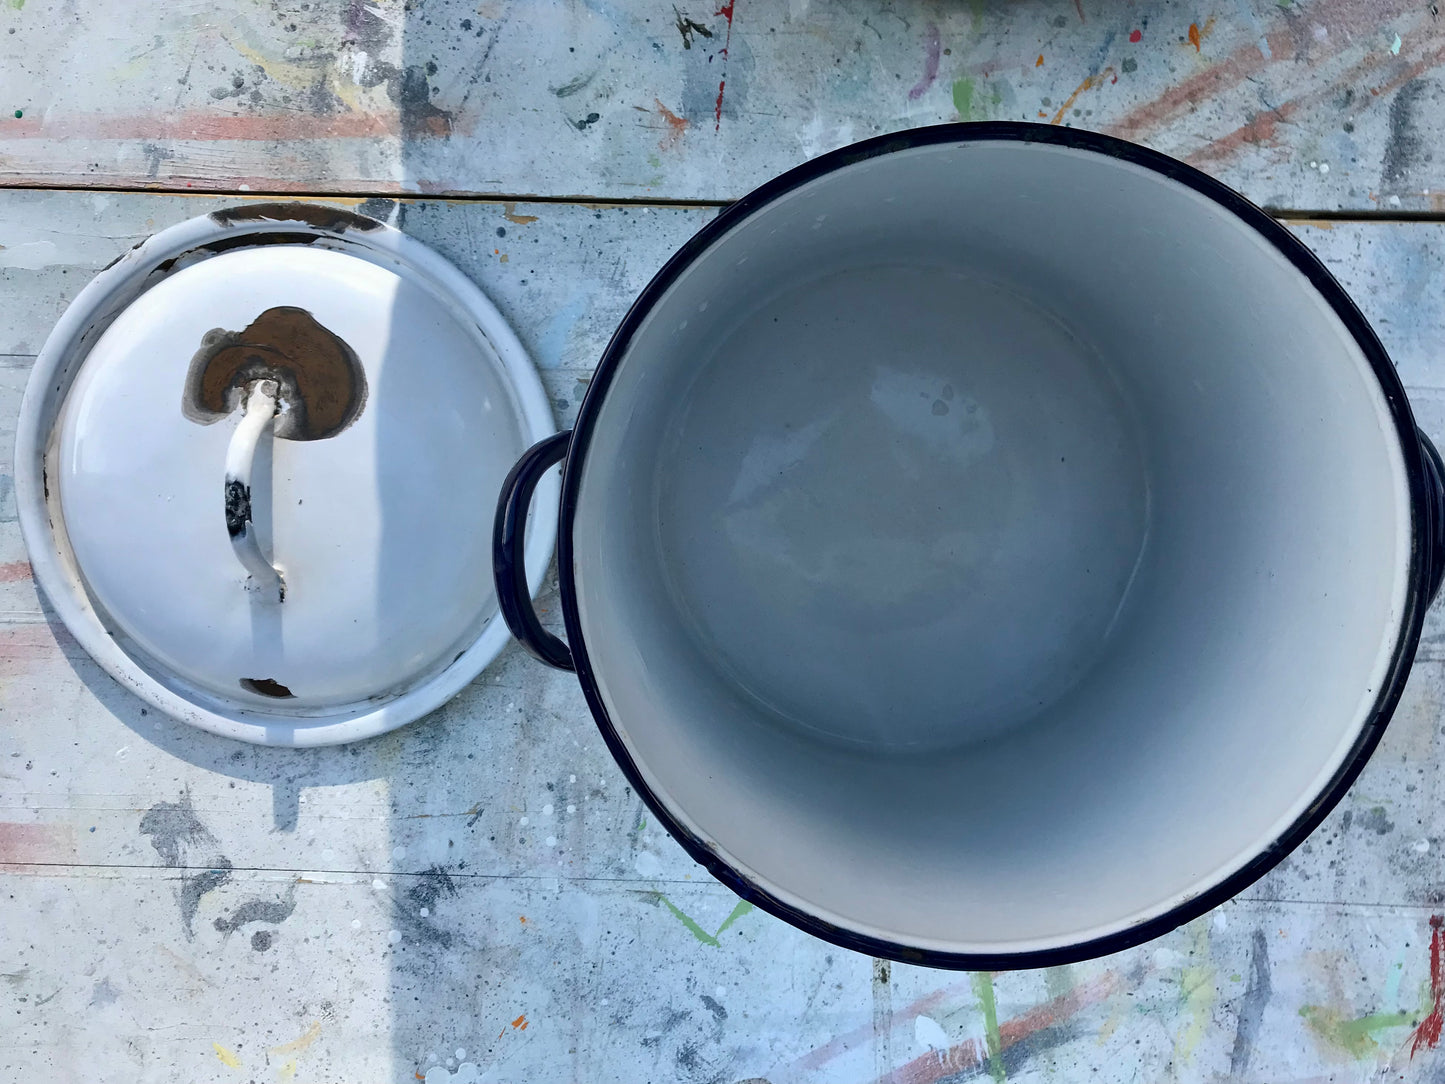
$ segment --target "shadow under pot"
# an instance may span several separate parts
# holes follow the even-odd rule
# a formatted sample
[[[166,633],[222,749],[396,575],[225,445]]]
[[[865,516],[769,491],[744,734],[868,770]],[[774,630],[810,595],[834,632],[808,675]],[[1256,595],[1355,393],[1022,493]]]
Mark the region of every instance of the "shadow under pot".
[[[573,431],[541,442],[518,462],[503,489],[494,536],[498,594],[511,631],[540,660],[576,671],[603,736],[639,794],[690,854],[739,895],[820,938],[877,956],[943,967],[994,969],[1062,964],[1133,946],[1199,915],[1251,884],[1310,834],[1360,772],[1397,703],[1441,572],[1441,461],[1415,424],[1395,369],[1358,309],[1310,252],[1263,212],[1211,178],[1162,155],[1102,136],[1029,124],[928,127],[843,148],[774,180],[718,215],[645,288],[606,350]],[[558,548],[566,643],[542,628],[528,601],[520,547],[532,486],[564,462]]]

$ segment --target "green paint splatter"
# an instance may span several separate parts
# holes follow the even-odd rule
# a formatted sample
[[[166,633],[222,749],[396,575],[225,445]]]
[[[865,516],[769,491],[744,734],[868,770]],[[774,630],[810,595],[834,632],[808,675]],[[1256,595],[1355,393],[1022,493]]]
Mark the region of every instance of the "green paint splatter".
[[[1348,1054],[1355,1059],[1363,1059],[1378,1047],[1374,1033],[1396,1027],[1411,1026],[1417,1021],[1415,1015],[1403,1012],[1371,1014],[1351,1020],[1344,1020],[1336,1010],[1323,1007],[1306,1005],[1298,1011],[1313,1032],[1328,1044]]]
[[[968,119],[972,111],[972,105],[975,88],[973,81],[967,78],[962,78],[955,81],[952,86],[952,92],[953,102],[960,119]]]
[[[719,943],[715,936],[709,934],[705,931],[692,919],[675,906],[666,896],[659,893],[656,898],[667,907],[671,912],[693,935],[700,943],[717,947]]]
[[[986,99],[972,79],[965,77],[954,81],[952,85],[953,102],[960,120],[988,120],[990,115],[997,112],[1003,101],[1003,88],[997,85],[989,86]]]
[[[748,902],[740,900],[733,910],[720,926],[714,936],[719,937],[736,921],[750,912],[754,909],[754,905]]]
[[[1387,975],[1384,990],[1384,1007],[1398,1010],[1400,1006],[1400,986],[1403,975],[1404,963],[1403,955],[1405,951],[1402,947],[1399,957],[1392,965]]]
[[[713,934],[709,934],[697,923],[683,912],[662,893],[650,893],[654,901],[662,903],[700,943],[714,947],[720,947],[719,937],[732,925],[754,909],[754,905],[745,901],[739,901],[732,911]]]
[[[23,110],[19,109],[16,109],[13,114],[15,119],[21,119],[23,116]]]
[[[1002,1084],[1006,1079],[1006,1072],[1002,1058],[1002,1045],[1001,1034],[998,1022],[996,1001],[992,973],[980,972],[972,975],[972,984],[984,1016],[985,1033],[989,1062],[989,1071],[996,1084]]]
[[[9,6],[14,10],[18,11],[23,9],[26,0],[8,0]]]

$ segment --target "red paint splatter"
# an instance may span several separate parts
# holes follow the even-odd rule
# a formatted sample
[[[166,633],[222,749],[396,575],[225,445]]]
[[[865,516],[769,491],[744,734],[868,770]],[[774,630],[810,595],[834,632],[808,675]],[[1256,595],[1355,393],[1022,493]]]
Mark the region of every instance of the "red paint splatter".
[[[1076,9],[1080,19],[1081,23],[1086,22],[1086,18],[1083,6],[1082,0],[1074,0]]]
[[[74,857],[73,830],[67,825],[8,822],[0,822],[0,865],[62,862]]]
[[[823,1066],[842,1054],[857,1047],[861,1044],[877,1037],[872,1022],[836,1036],[792,1063],[788,1068],[798,1072],[810,1072]],[[945,1002],[947,998],[958,996],[966,987],[960,986],[935,990],[892,1014],[891,1025],[895,1029],[909,1024],[919,1015],[929,1012]]]
[[[1132,31],[1129,37],[1129,42],[1137,44],[1142,40],[1142,31],[1136,28],[1136,29]]]
[[[1195,23],[1191,23],[1188,30],[1188,37],[1189,43],[1195,47],[1197,53],[1201,52],[1201,34],[1199,26]]]
[[[511,1028],[516,1029],[525,1030],[529,1026],[524,1013],[511,1022]]]
[[[1316,90],[1280,104],[1276,109],[1258,114],[1250,123],[1213,141],[1184,158],[1189,164],[1201,165],[1226,159],[1244,145],[1278,145],[1277,126],[1291,122],[1291,118],[1302,110],[1316,106],[1330,99],[1339,85],[1354,85],[1373,75],[1374,59],[1366,58],[1341,75],[1337,82],[1323,85]],[[1392,70],[1392,77],[1381,86],[1369,88],[1372,95],[1387,93],[1445,62],[1445,46],[1402,68]],[[1127,120],[1108,129],[1110,133],[1136,139],[1142,126]],[[1197,97],[1200,93],[1218,93],[1217,88],[1211,89],[1199,81],[1187,81],[1189,92]],[[1240,48],[1239,55],[1252,53],[1262,67],[1264,62],[1257,48],[1252,45]],[[1277,53],[1285,50],[1289,43],[1282,36],[1276,44]],[[1163,119],[1163,112],[1148,119],[1149,127]],[[1171,107],[1175,104],[1171,94]]]
[[[1445,921],[1440,915],[1432,915],[1429,922],[1432,931],[1430,946],[1430,985],[1433,1004],[1432,1010],[1421,1022],[1414,1033],[1410,1058],[1423,1046],[1432,1049],[1438,1045],[1445,1022],[1445,983],[1442,979],[1442,925]]]
[[[932,86],[937,77],[941,53],[941,42],[938,27],[932,23],[928,23],[925,33],[925,61],[923,74],[919,81],[908,93],[909,100],[917,100]]]
[[[301,113],[278,115],[220,115],[197,111],[145,116],[112,115],[99,113],[47,114],[45,121],[28,119],[6,126],[6,138],[67,139],[71,138],[199,140],[276,141],[339,138],[370,138],[401,135],[399,117],[360,113],[348,113],[325,116]]]
[[[659,149],[666,150],[674,146],[688,127],[688,120],[670,111],[660,100],[655,98],[655,104],[658,112],[668,124],[670,129],[659,143]]]
[[[0,679],[22,676],[30,680],[43,681],[50,680],[50,668],[61,669],[67,668],[66,659],[85,658],[85,653],[66,629],[59,625],[53,630],[43,622],[32,625],[12,625],[0,632]]]
[[[1001,1050],[1005,1051],[1040,1031],[1057,1026],[1086,1007],[1106,1000],[1118,990],[1121,984],[1117,974],[1109,972],[1095,980],[1081,984],[1062,995],[1002,1024],[999,1029]],[[881,1080],[879,1084],[936,1084],[944,1079],[984,1066],[988,1062],[989,1054],[982,1040],[967,1040],[942,1051],[931,1051],[906,1063]]]
[[[715,132],[719,131],[726,79],[726,62],[728,55],[736,0],[729,0],[717,10],[716,14],[724,16],[727,22],[727,28],[723,47],[720,52],[723,59],[723,75],[720,80],[715,109]]]
[[[13,582],[31,578],[32,572],[30,564],[25,561],[19,561],[0,564],[0,582]]]

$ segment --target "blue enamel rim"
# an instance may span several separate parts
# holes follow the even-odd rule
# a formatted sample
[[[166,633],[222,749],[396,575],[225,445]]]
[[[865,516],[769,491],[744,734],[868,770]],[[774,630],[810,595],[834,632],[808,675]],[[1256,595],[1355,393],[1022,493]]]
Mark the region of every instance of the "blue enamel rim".
[[[745,900],[800,929],[835,945],[894,961],[946,969],[988,971],[1057,966],[1118,952],[1154,939],[1202,915],[1252,885],[1309,836],[1346,793],[1369,759],[1396,707],[1411,668],[1431,594],[1434,539],[1430,527],[1438,499],[1429,490],[1426,456],[1404,389],[1385,350],[1358,308],[1319,260],[1278,222],[1226,185],[1170,157],[1118,139],[1081,130],[1014,122],[943,124],[872,138],[818,157],[771,180],[727,208],[678,250],[636,299],[607,346],[580,409],[564,465],[558,555],[561,601],[572,661],[589,706],[605,742],[630,783],[660,823],[709,873]],[[1244,867],[1216,885],[1163,914],[1107,936],[1046,950],[981,954],[932,951],[861,934],[823,920],[777,898],[725,862],[710,846],[679,823],[643,780],[603,702],[581,627],[575,588],[573,527],[585,458],[607,390],[640,325],[677,277],[728,231],[781,196],[840,168],[892,153],[929,146],[999,141],[1044,144],[1091,152],[1150,169],[1209,198],[1255,229],[1302,273],[1334,310],[1370,363],[1395,422],[1408,477],[1412,507],[1410,584],[1394,654],[1376,702],[1343,764],[1302,816]]]

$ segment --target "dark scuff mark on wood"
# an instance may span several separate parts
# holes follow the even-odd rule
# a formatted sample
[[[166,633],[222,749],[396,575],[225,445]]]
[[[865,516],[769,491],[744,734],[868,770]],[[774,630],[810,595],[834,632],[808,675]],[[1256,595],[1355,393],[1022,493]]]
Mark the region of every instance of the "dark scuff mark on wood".
[[[713,37],[713,32],[703,25],[684,15],[674,5],[675,24],[682,38],[684,49],[692,49],[693,35],[698,34],[707,38]]]
[[[180,887],[177,898],[184,932],[188,941],[194,938],[193,923],[202,897],[231,880],[232,862],[217,851],[215,838],[195,814],[189,790],[183,790],[175,803],[159,802],[148,809],[139,822],[140,833],[148,838],[165,867],[182,869]],[[206,869],[196,872],[190,871],[189,851],[203,847],[209,852]]]
[[[1411,175],[1420,162],[1425,148],[1417,129],[1418,107],[1427,85],[1425,79],[1415,78],[1404,84],[1395,95],[1388,112],[1389,136],[1383,153],[1380,186],[1383,193],[1400,193],[1408,188]]]
[[[1271,970],[1267,937],[1262,930],[1256,929],[1251,938],[1250,975],[1247,987],[1239,1005],[1235,1036],[1230,1059],[1230,1076],[1234,1079],[1245,1079],[1266,1008],[1272,993]]]
[[[418,875],[417,881],[403,893],[398,893],[392,900],[393,923],[412,944],[449,949],[457,936],[436,922],[438,902],[457,896],[458,890],[446,867],[435,864]]]
[[[449,138],[452,132],[453,113],[437,106],[432,100],[432,89],[426,69],[416,64],[408,67],[395,78],[388,80],[388,94],[399,105],[401,124],[404,135],[414,138],[430,137]]]
[[[244,902],[235,908],[229,915],[217,918],[213,924],[215,929],[228,935],[251,923],[267,923],[278,925],[286,920],[295,910],[294,885],[285,899],[272,900],[255,899]]]
[[[556,87],[549,87],[550,91],[558,98],[565,98],[574,95],[587,87],[594,80],[596,73],[595,69],[593,72],[576,78]]]
[[[176,803],[159,802],[148,809],[140,821],[139,832],[148,837],[153,848],[167,868],[182,866],[182,848],[215,842],[214,838],[195,813],[189,789],[182,791]]]
[[[193,939],[193,923],[202,897],[231,880],[231,862],[227,859],[221,858],[215,867],[195,875],[183,875],[181,888],[178,900],[187,940]]]

